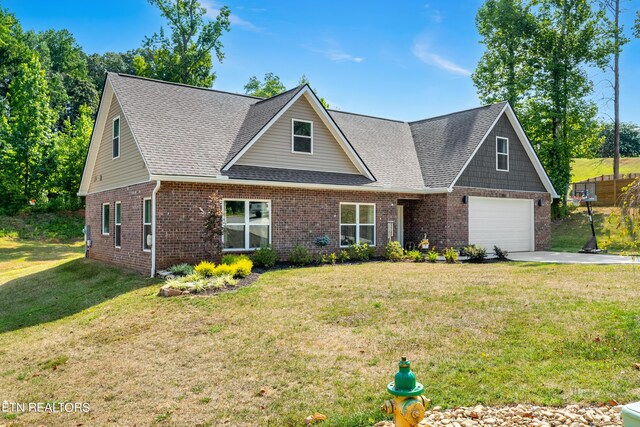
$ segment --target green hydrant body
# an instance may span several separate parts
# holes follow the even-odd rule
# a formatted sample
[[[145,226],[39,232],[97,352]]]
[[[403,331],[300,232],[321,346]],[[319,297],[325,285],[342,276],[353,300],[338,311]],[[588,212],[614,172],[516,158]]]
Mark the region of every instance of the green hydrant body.
[[[423,418],[430,401],[423,396],[420,396],[424,390],[423,385],[416,381],[415,375],[410,368],[410,363],[404,355],[399,363],[399,371],[395,374],[394,381],[388,384],[387,389],[390,394],[394,395],[394,399],[385,401],[381,408],[383,412],[394,415],[394,421],[395,427],[414,427],[418,425]]]

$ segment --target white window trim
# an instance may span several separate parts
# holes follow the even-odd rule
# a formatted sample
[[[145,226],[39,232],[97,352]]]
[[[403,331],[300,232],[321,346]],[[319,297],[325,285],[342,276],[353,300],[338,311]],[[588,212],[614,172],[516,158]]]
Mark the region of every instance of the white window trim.
[[[248,247],[250,239],[249,208],[249,202],[260,202],[269,204],[269,246],[272,242],[272,205],[271,200],[263,199],[229,198],[222,199],[223,219],[223,231],[225,225],[241,225],[245,226],[245,248],[224,248],[224,231],[223,233],[222,240],[223,252],[254,251],[260,249]],[[225,201],[240,201],[245,203],[245,223],[227,223],[226,218]]]
[[[110,203],[108,202],[102,204],[101,217],[101,234],[104,236],[108,236],[109,232],[105,233],[105,206],[109,206],[109,217],[108,222],[110,222],[111,212],[110,207]],[[110,232],[110,227],[108,223],[107,225]]]
[[[509,138],[497,136],[496,139],[496,169],[497,171],[508,172],[509,170]],[[499,166],[499,162],[498,160],[500,155],[506,155],[507,159],[507,168],[505,169],[500,169]],[[498,141],[502,139],[506,141],[506,153],[502,153],[497,150],[499,150],[499,146]]]
[[[120,226],[120,241],[122,238],[122,228],[121,219],[120,217],[120,222],[118,222],[118,214],[117,216],[118,207],[120,207],[120,215],[122,215],[122,210],[121,201],[116,201],[114,204],[114,247],[117,249],[121,249],[121,246],[116,245],[117,230],[117,226]]]
[[[377,244],[376,205],[375,203],[368,203],[346,202],[340,202],[339,221],[339,236],[341,233],[341,228],[343,225],[356,227],[356,245],[360,239],[360,225],[373,225],[373,231],[374,229],[373,238],[374,244],[368,245],[371,247],[376,247]],[[341,210],[343,205],[356,205],[356,224],[346,223],[342,223],[341,218]],[[360,206],[373,206],[373,217],[374,221],[373,224],[360,224],[359,214]],[[348,248],[350,245],[343,245],[340,243],[340,248]]]
[[[112,160],[118,159],[120,157],[121,153],[121,140],[122,120],[121,122],[120,117],[119,115],[115,117],[114,117],[112,121],[112,136],[111,140],[112,144],[111,146],[112,152]],[[116,120],[118,120],[119,124],[119,133],[117,138],[118,140],[117,145],[118,143],[118,156],[114,157],[113,156],[113,142],[115,138],[114,133],[114,125]]]
[[[147,225],[151,226],[152,224],[153,212],[150,212],[151,217],[149,223],[145,222],[145,213],[146,201],[150,201],[151,203],[152,198],[150,197],[146,197],[144,198],[143,198],[142,221],[142,238],[143,236],[142,244],[142,248],[144,252],[151,252],[151,248],[145,248],[146,238],[145,233],[144,235],[145,226]],[[153,209],[153,205],[152,204],[151,209],[152,210]],[[154,230],[152,228],[152,234]]]
[[[309,155],[313,155],[314,140],[313,139],[313,122],[308,120],[298,119],[292,118],[291,127],[291,152],[297,154]],[[310,144],[311,150],[309,153],[300,151],[294,151],[294,137],[296,136],[305,138],[309,138],[311,142]],[[303,135],[294,135],[294,122],[310,123],[311,127],[311,136],[307,137]]]

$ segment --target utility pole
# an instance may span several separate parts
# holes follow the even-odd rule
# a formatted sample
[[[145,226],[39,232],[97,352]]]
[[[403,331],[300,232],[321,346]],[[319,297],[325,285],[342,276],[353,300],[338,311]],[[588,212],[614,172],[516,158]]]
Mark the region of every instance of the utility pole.
[[[620,9],[620,0],[615,0],[615,8],[614,12],[615,16],[615,30],[614,41],[615,45],[614,60],[614,136],[614,155],[613,164],[614,180],[620,179],[620,128],[619,105],[620,88],[619,79],[619,72],[620,42],[620,27],[619,23]]]

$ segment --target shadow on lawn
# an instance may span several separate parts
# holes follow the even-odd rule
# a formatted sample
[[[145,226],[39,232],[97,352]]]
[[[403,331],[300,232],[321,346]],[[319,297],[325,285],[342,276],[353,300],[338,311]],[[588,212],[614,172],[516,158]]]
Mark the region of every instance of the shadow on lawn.
[[[153,284],[155,281],[135,273],[128,272],[93,261],[84,259],[76,259],[50,269],[12,280],[0,286],[0,333],[11,331],[52,321],[66,317],[125,293]]]
[[[36,241],[20,241],[19,245],[0,248],[0,262],[21,259],[25,261],[52,261],[61,260],[77,253],[82,253],[83,248],[79,246],[77,242],[55,244],[47,243],[43,243]],[[52,250],[52,245],[55,245],[55,250]]]

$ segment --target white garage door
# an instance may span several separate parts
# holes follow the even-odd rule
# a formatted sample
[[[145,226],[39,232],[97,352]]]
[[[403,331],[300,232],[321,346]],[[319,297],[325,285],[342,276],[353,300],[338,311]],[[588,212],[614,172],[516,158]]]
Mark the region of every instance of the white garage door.
[[[511,252],[526,251],[531,251],[535,250],[534,241],[534,216],[533,200],[478,197],[469,197],[469,244],[485,247],[489,253],[493,250],[494,245]]]

